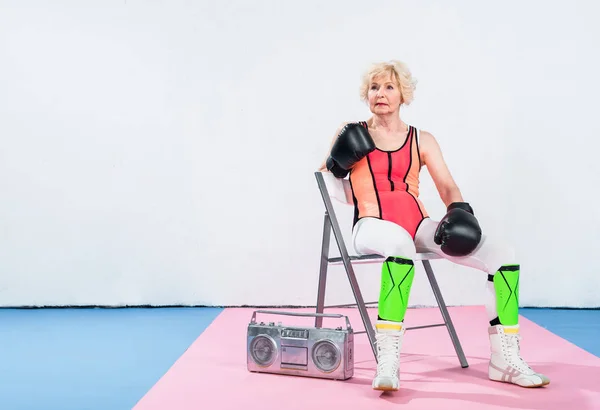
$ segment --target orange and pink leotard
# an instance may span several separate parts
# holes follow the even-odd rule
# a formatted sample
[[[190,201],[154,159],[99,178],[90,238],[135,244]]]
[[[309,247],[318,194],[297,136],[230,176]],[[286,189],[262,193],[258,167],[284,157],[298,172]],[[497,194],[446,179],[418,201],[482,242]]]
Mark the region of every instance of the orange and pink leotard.
[[[418,141],[419,131],[414,127],[410,125],[405,143],[399,149],[392,151],[376,149],[370,153],[356,164],[351,171],[349,178],[352,189],[355,208],[354,223],[364,217],[373,217],[393,222],[405,228],[414,239],[417,230],[420,224],[428,215],[423,205],[419,199],[419,174],[421,166]],[[360,122],[364,127],[368,128],[366,122]]]

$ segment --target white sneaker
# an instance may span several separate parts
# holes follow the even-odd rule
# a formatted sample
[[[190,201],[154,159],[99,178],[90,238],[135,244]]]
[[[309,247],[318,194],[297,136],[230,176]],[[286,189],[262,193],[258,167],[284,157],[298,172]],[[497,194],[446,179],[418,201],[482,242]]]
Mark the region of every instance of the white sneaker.
[[[488,331],[490,340],[491,350],[491,357],[488,369],[489,378],[492,380],[515,384],[524,387],[538,387],[547,385],[551,382],[547,377],[534,371],[521,357],[519,343],[521,339],[519,332],[519,326],[507,326],[497,325],[489,327]]]
[[[377,371],[371,387],[375,390],[388,391],[397,391],[399,388],[399,367],[400,351],[405,330],[403,323],[379,320],[376,323],[377,356],[378,360]]]

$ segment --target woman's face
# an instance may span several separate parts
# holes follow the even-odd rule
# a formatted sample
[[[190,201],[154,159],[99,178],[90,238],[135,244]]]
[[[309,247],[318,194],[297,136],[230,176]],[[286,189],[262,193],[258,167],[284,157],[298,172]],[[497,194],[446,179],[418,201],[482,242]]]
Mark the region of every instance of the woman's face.
[[[386,74],[374,77],[371,82],[368,93],[368,101],[371,112],[375,114],[382,114],[393,113],[399,110],[402,98],[401,97],[401,93],[397,83],[390,73],[386,73]]]

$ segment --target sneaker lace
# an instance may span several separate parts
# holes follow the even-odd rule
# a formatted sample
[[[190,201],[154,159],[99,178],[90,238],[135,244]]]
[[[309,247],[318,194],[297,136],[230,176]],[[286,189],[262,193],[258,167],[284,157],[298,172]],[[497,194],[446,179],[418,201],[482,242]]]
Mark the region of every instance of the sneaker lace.
[[[507,341],[507,349],[509,356],[514,362],[514,364],[523,368],[522,370],[526,370],[530,372],[534,372],[533,371],[520,355],[520,347],[521,335],[517,334],[508,334],[506,339]]]
[[[399,364],[400,337],[397,335],[386,333],[378,333],[376,336],[377,340],[378,358],[378,368],[381,373],[393,375],[397,373]]]

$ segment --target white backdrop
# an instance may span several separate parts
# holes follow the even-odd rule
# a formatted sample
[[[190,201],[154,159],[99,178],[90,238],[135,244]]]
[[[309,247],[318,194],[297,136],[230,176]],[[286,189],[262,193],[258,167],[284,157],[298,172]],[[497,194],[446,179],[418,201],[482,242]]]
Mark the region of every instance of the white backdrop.
[[[487,234],[501,236],[516,247],[522,265],[521,302],[523,306],[600,306],[598,258],[600,224],[598,96],[600,92],[599,28],[595,25],[600,8],[595,2],[510,1],[496,4],[474,1],[214,1],[166,1],[0,2],[0,305],[313,305],[316,295],[323,208],[313,175],[341,121],[366,120],[370,114],[358,98],[359,77],[371,62],[393,59],[406,61],[418,81],[415,103],[400,113],[405,121],[436,135],[453,174]],[[438,260],[434,264],[448,304],[483,304],[486,274]],[[327,303],[353,302],[350,290],[341,267],[331,267]],[[378,264],[356,269],[367,299],[376,301],[380,276]],[[425,169],[421,186],[422,198],[432,216],[439,219],[445,210]],[[411,297],[411,305],[431,305],[435,302],[420,268]],[[343,213],[347,233],[352,212]]]

